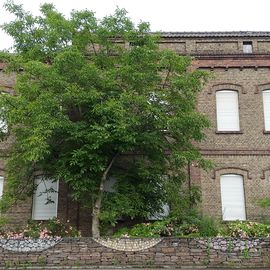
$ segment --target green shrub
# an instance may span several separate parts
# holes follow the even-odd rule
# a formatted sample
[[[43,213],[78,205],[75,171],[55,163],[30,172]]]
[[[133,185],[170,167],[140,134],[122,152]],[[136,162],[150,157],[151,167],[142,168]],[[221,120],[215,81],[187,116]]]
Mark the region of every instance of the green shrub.
[[[218,226],[218,225],[214,219],[210,217],[206,216],[194,216],[187,218],[182,224],[178,225],[176,224],[174,227],[174,234],[175,236],[186,237],[213,237],[217,236],[219,231]]]
[[[117,231],[114,235],[116,237],[155,237],[168,236],[172,236],[173,234],[173,228],[169,220],[164,220],[162,221],[158,221],[151,223],[141,223],[136,225],[129,229],[127,228],[123,228]]]
[[[219,232],[219,228],[221,225],[217,223],[215,219],[211,217],[207,216],[202,216],[199,221],[198,226],[200,236],[205,237],[213,237],[217,236]]]
[[[258,205],[263,208],[265,208],[270,207],[270,198],[264,198],[266,199],[262,199],[258,201]]]
[[[176,226],[175,225],[174,232],[174,236],[183,237],[199,237],[199,230],[198,226],[194,224],[184,223],[183,224]]]
[[[144,223],[138,224],[130,228],[123,228],[117,231],[114,235],[116,237],[160,237],[167,236],[190,237],[201,237],[199,236],[208,237],[215,237],[218,233],[218,228],[216,223],[213,218],[207,217],[201,217],[194,215],[192,215],[184,221],[180,223],[176,220],[168,218],[161,221],[157,221],[152,223]]]
[[[56,218],[49,220],[45,222],[36,222],[38,221],[29,220],[27,225],[26,226],[21,228],[17,228],[11,231],[7,231],[7,230],[0,231],[0,238],[18,239],[27,238],[39,238],[62,237],[76,237],[80,236],[80,232],[69,224],[69,222],[65,222],[65,223]]]
[[[265,224],[256,222],[246,221],[234,221],[236,222],[231,222],[226,225],[222,231],[221,229],[220,235],[226,236],[239,238],[254,237],[269,237],[270,235],[270,225]]]
[[[138,224],[130,228],[124,228],[116,232],[113,236],[120,237],[157,237],[166,236],[189,237],[214,237],[218,236],[227,237],[243,238],[250,237],[270,237],[270,224],[265,224],[256,222],[246,221],[234,221],[223,224],[219,223],[214,219],[210,217],[206,216],[197,216],[192,214],[191,216],[186,217],[184,221],[181,223],[176,220],[172,219],[166,219],[162,221],[158,221],[151,223],[144,223]]]
[[[4,232],[7,226],[8,222],[9,221],[5,218],[0,216],[0,235]]]

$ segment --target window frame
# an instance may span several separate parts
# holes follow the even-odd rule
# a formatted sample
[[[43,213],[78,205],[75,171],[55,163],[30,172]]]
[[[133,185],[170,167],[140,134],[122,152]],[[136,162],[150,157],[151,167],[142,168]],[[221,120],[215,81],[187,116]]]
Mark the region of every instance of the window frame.
[[[8,125],[6,119],[2,117],[2,119],[0,116],[0,131],[5,134],[7,134],[9,131]],[[1,95],[6,95],[10,94],[9,92],[2,90],[0,92]],[[0,111],[4,110],[4,107],[0,107]]]
[[[215,107],[216,125],[216,134],[242,134],[240,120],[240,108],[239,95],[239,91],[231,89],[220,89],[215,92]],[[221,127],[220,128],[220,124],[219,124],[221,120],[219,119],[223,116],[221,115],[219,115],[218,104],[218,94],[220,93],[224,93],[227,92],[236,93],[237,98],[236,102],[237,102],[237,124],[237,128],[225,129],[227,128]]]
[[[243,41],[243,53],[246,54],[252,54],[253,52],[253,45],[252,41]]]
[[[244,175],[235,173],[224,173],[219,176],[220,188],[221,209],[222,219],[224,221],[242,220],[244,221],[247,220],[247,216],[246,201],[246,196],[245,192],[244,179],[245,179]],[[223,211],[224,207],[224,196],[222,190],[222,177],[228,177],[231,176],[237,176],[241,177],[242,186],[243,204],[243,208],[242,210],[244,211],[243,216],[244,214],[244,218],[226,219],[225,212]]]
[[[0,200],[2,198],[4,191],[4,187],[5,177],[2,175],[0,175]]]
[[[264,128],[264,132],[266,133],[270,133],[270,109],[269,107],[269,111],[267,115],[266,110],[267,106],[265,105],[266,101],[265,100],[264,93],[265,93],[269,94],[269,102],[270,104],[270,89],[264,89],[266,90],[262,90],[262,96],[263,110]]]
[[[40,181],[41,182],[37,185],[35,190],[33,194],[32,201],[32,207],[31,218],[34,220],[40,221],[47,220],[54,218],[58,216],[58,212],[59,194],[59,181],[52,181],[54,180],[49,178],[42,176],[44,175],[39,175],[35,177],[34,181],[34,185],[36,185],[36,181]],[[52,183],[56,182],[56,189],[58,189],[54,192],[57,193],[56,198],[54,204],[55,204],[54,211],[54,215],[53,215],[49,217],[41,217],[40,218],[35,216],[35,212],[37,207],[35,203],[37,198],[42,196],[42,194],[36,196],[36,192],[39,184],[45,181],[51,181]],[[38,179],[43,178],[40,180]]]

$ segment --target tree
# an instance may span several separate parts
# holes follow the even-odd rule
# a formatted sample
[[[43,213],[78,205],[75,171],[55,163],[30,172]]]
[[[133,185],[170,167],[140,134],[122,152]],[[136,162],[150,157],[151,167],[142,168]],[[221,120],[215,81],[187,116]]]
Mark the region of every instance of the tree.
[[[14,21],[1,26],[14,40],[15,54],[6,56],[9,69],[18,73],[15,87],[16,95],[1,95],[1,116],[8,124],[9,132],[14,138],[7,163],[8,171],[8,188],[2,201],[14,202],[33,192],[33,179],[37,170],[56,180],[65,181],[72,189],[73,198],[82,204],[92,208],[92,235],[97,238],[100,234],[100,219],[115,221],[119,215],[133,217],[146,217],[160,210],[168,195],[164,187],[166,181],[178,179],[182,181],[186,166],[193,160],[202,165],[206,163],[193,143],[204,138],[203,129],[209,125],[207,119],[196,110],[196,97],[207,76],[203,71],[189,69],[191,58],[177,55],[169,50],[158,50],[158,36],[150,33],[149,25],[142,22],[136,27],[122,9],[116,9],[115,14],[104,18],[100,21],[96,19],[93,12],[86,10],[72,12],[70,18],[66,18],[50,4],[41,5],[41,16],[36,17],[23,10],[22,6],[7,2],[4,7],[17,17]],[[104,185],[112,175],[117,181],[114,194],[105,192]]]

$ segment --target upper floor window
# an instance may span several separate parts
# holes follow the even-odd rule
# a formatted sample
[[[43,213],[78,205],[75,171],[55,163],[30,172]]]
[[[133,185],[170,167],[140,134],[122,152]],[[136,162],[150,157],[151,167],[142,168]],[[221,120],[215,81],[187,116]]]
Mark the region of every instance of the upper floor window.
[[[270,90],[265,90],[261,93],[263,93],[263,101],[264,115],[264,119],[265,131],[270,131]]]
[[[253,48],[252,43],[251,41],[245,41],[247,42],[243,42],[243,53],[252,53],[253,52]]]
[[[3,194],[4,182],[4,177],[2,176],[0,176],[0,200]]]
[[[4,108],[2,106],[0,109],[0,131],[4,133],[7,133],[8,131],[8,127],[7,122],[4,116],[3,115],[5,112]],[[2,91],[1,90],[0,95],[6,95],[9,93]]]
[[[35,179],[36,190],[33,196],[33,200],[32,217],[33,220],[47,220],[57,216],[58,194],[58,181],[52,181],[51,179],[47,179],[41,176]]]
[[[237,91],[229,90],[222,90],[216,92],[216,103],[217,125],[217,131],[240,131],[239,114],[238,96],[238,92]]]
[[[244,191],[243,181],[243,177],[242,175],[230,174],[221,175],[220,180],[221,195],[222,213],[223,220],[246,220],[245,200]]]
[[[0,131],[4,133],[7,133],[8,132],[8,128],[6,120],[2,118],[0,118]]]

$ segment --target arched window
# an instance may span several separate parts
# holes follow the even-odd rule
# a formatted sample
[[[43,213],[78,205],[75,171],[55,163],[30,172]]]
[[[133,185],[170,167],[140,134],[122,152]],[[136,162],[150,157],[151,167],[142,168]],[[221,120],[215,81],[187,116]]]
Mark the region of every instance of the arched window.
[[[245,200],[244,191],[243,181],[243,177],[242,175],[232,174],[224,174],[220,176],[221,199],[222,209],[222,214],[223,220],[246,220]]]
[[[270,90],[265,90],[261,93],[263,93],[263,101],[264,115],[264,119],[265,131],[270,131]]]
[[[238,92],[237,91],[229,90],[221,90],[216,92],[216,104],[217,126],[217,131],[240,131],[239,116],[238,94]]]

